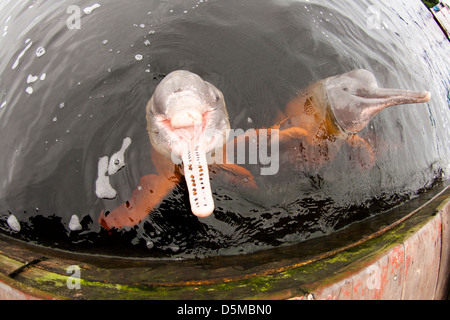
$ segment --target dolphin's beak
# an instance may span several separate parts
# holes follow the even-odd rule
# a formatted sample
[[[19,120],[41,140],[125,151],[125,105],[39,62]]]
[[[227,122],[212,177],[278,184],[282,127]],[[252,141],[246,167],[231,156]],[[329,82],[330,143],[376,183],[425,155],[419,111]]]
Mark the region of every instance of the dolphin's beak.
[[[376,88],[372,88],[374,89],[365,90],[356,94],[356,96],[365,99],[365,107],[373,110],[371,111],[376,113],[387,107],[397,105],[417,103],[421,103],[426,102],[430,100],[431,96],[430,92],[426,91],[415,91],[398,89]]]
[[[391,106],[406,104],[419,103],[427,102],[431,98],[431,94],[427,91],[414,91],[398,89],[388,89],[375,86],[357,90],[356,93],[350,94],[349,97],[344,96],[342,99],[348,100],[345,107],[337,108],[338,107],[333,108],[334,115],[340,127],[347,131],[355,133],[359,132],[364,129],[375,115],[384,109]]]
[[[192,213],[199,217],[206,217],[213,213],[214,207],[214,203],[209,178],[208,164],[206,157],[206,145],[204,133],[204,124],[206,120],[203,115],[194,110],[184,110],[173,115],[170,121],[172,128],[180,139],[176,146],[177,154],[182,159],[184,168],[184,173],[188,189]]]

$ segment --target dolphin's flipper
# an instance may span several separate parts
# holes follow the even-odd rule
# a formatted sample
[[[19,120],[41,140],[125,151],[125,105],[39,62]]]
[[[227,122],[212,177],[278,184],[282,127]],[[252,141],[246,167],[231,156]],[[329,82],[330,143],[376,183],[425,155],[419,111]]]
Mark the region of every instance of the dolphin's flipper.
[[[214,164],[210,166],[212,172],[218,176],[220,180],[221,180],[228,184],[233,185],[245,185],[245,186],[253,189],[257,189],[258,187],[256,183],[253,175],[246,169],[236,164]]]
[[[119,229],[125,227],[131,227],[141,222],[165,197],[179,182],[178,178],[174,174],[174,166],[170,160],[164,158],[152,149],[152,160],[157,170],[158,175],[152,174],[144,176],[140,179],[138,187],[133,191],[131,199],[110,212],[106,213],[102,211],[98,220],[101,225],[108,230],[114,228]]]
[[[372,147],[366,140],[355,134],[348,137],[346,141],[349,146],[353,149],[352,153],[357,157],[358,164],[361,168],[368,169],[372,168],[375,164],[375,160],[376,160],[374,152]]]

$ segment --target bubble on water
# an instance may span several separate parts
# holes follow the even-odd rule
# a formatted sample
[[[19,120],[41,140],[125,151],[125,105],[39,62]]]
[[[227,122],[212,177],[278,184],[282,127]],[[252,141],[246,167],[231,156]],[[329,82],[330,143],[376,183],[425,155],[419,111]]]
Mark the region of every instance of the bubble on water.
[[[102,44],[106,45],[107,43],[108,45],[109,41],[105,39],[105,40],[102,41]]]
[[[10,215],[7,220],[7,222],[10,228],[14,231],[19,232],[21,229],[20,223],[14,215]]]
[[[28,84],[36,82],[38,79],[38,77],[36,76],[31,75],[33,74],[29,74],[27,78],[27,82]]]
[[[47,75],[45,74],[47,73],[43,73],[40,77],[41,82],[42,81],[45,80]]]
[[[108,175],[112,175],[116,173],[122,168],[125,166],[125,152],[127,149],[131,144],[132,140],[128,137],[123,140],[123,141],[121,149],[117,152],[112,155],[109,162],[108,171]]]
[[[7,102],[5,101],[0,105],[0,109],[4,108],[6,106]]]
[[[150,69],[146,69],[145,71],[146,73],[150,73],[151,72]]]
[[[143,24],[140,24],[141,29],[142,28],[145,28],[145,24],[141,23]]]
[[[150,35],[152,35],[156,33],[156,31],[155,30],[151,30],[147,33]]]
[[[94,9],[101,7],[101,5],[97,3],[89,7],[84,8],[83,10],[85,13],[86,14],[91,14]]]
[[[154,243],[152,241],[148,240],[146,243],[146,245],[148,249],[152,249],[154,247]]]
[[[59,104],[59,108],[62,109],[65,107],[65,103],[63,102]]]
[[[37,51],[36,49],[36,56],[39,57],[43,56],[46,52],[45,48],[41,47],[38,47]]]
[[[51,120],[54,122],[57,122],[58,118],[57,120],[57,117],[55,117]]]
[[[151,44],[152,43],[148,40],[145,40],[144,42],[145,46],[150,46]]]
[[[253,123],[253,120],[249,117],[248,116],[247,121],[249,124]]]
[[[34,91],[32,87],[27,87],[25,91],[27,92],[25,93],[31,94],[29,95],[33,94]]]
[[[136,53],[135,58],[137,61],[140,61],[144,58],[143,57],[141,54],[137,54]]]
[[[14,63],[13,64],[12,69],[16,69],[20,62],[20,61],[25,54],[32,45],[34,43],[29,39],[28,39],[24,42],[27,44],[28,42],[28,44],[21,52],[17,57]]]
[[[188,12],[188,10],[184,10],[184,13],[187,14]]]
[[[72,215],[70,220],[69,223],[69,229],[72,231],[77,231],[82,230],[82,227],[80,223],[79,217],[76,215]]]
[[[117,195],[116,190],[110,185],[109,176],[107,175],[108,167],[108,157],[106,156],[99,159],[98,166],[98,175],[95,186],[95,192],[98,198],[107,199],[114,199]]]

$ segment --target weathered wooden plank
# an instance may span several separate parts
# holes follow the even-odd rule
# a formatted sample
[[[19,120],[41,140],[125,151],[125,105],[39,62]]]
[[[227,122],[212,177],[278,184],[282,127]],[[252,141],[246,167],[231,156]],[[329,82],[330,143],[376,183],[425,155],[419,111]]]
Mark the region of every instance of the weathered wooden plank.
[[[404,242],[405,252],[405,269],[404,273],[405,277],[402,296],[402,299],[406,300],[417,299],[421,300],[430,299],[434,299],[439,271],[441,248],[441,217],[439,213],[436,217],[431,220],[424,226],[415,233]]]
[[[12,287],[10,285],[0,281],[0,300],[37,300],[37,299],[28,295],[23,292]]]
[[[435,299],[446,299],[450,289],[450,198],[445,204],[441,206],[440,210],[441,218],[441,234],[442,240],[441,255],[441,259],[439,269],[439,275],[437,287],[435,297]]]
[[[192,283],[176,282],[159,282],[154,280],[172,278],[172,272],[168,276],[166,267],[150,263],[110,265],[104,263],[94,264],[90,261],[80,260],[83,256],[53,256],[49,250],[42,252],[28,246],[20,248],[11,242],[0,242],[0,294],[14,299],[44,298],[95,299],[121,299],[125,298],[146,299],[200,299],[211,299],[272,298],[285,299],[289,298],[310,299],[423,299],[442,298],[448,288],[450,245],[449,217],[450,203],[448,192],[439,196],[390,228],[328,254],[302,260],[295,257],[290,265],[277,260],[275,264],[251,265],[243,276],[237,277],[234,271],[227,275],[230,266],[210,269],[192,262],[177,265],[167,264],[174,271],[178,270],[188,273],[192,270],[202,270],[201,280]],[[67,285],[69,276],[66,271],[68,265],[78,265],[81,269],[81,290],[71,290]],[[36,258],[49,257],[25,268],[12,279],[6,275]]]
[[[382,256],[375,262],[371,265],[365,268],[353,276],[353,283],[354,283],[352,300],[395,300],[401,298],[403,281],[403,272],[404,264],[403,262],[404,250],[402,245],[397,245],[387,253]]]
[[[345,279],[334,284],[324,288],[318,291],[313,294],[314,299],[319,300],[351,300],[352,296],[352,288],[353,286],[352,279]]]
[[[10,278],[0,273],[0,300],[49,300],[55,298],[50,294],[46,293],[34,288],[32,288]]]
[[[381,281],[382,285],[378,294],[377,298],[381,300],[396,300],[401,299],[402,295],[402,291],[404,283],[404,253],[405,255],[404,246],[401,244],[397,245],[386,255],[387,259],[387,268],[382,270]]]

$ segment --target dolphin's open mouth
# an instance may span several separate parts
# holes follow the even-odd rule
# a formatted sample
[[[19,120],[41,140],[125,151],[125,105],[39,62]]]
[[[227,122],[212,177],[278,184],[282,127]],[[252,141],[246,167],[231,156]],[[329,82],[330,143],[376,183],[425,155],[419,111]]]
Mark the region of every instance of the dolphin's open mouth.
[[[206,127],[208,120],[208,112],[201,114],[195,111],[190,110],[188,111],[182,111],[174,114],[170,120],[162,120],[162,125],[172,137],[172,141],[176,141],[171,150],[174,156],[181,158],[184,168],[184,173],[189,193],[191,208],[193,214],[199,217],[207,217],[214,211],[214,203],[209,178],[208,165],[206,155],[212,143],[206,136]]]

